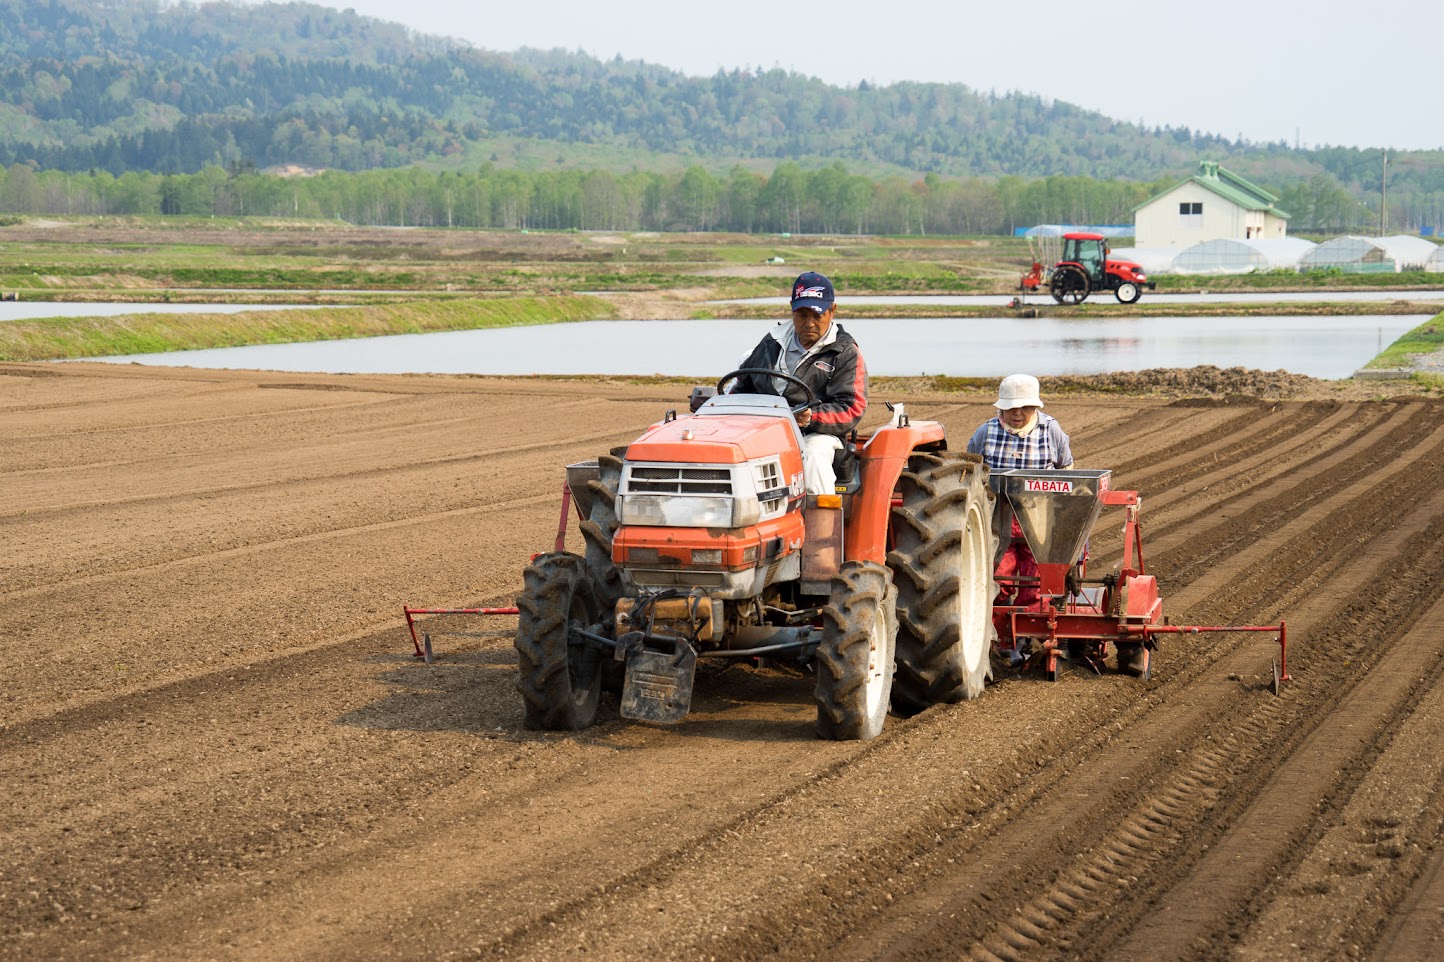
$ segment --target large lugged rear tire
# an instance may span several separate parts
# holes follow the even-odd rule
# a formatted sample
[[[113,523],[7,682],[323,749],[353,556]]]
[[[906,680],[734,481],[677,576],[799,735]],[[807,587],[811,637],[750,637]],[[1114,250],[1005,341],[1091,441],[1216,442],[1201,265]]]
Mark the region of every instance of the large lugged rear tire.
[[[541,555],[524,572],[525,587],[518,600],[519,618],[515,642],[520,668],[517,686],[524,700],[524,722],[529,729],[579,731],[595,723],[606,654],[591,646],[570,644],[571,627],[587,627],[598,623],[602,608],[583,558],[566,552]]]
[[[897,667],[892,692],[893,711],[908,717],[938,703],[954,703],[980,695],[991,673],[989,654],[992,637],[992,601],[996,593],[993,572],[992,494],[987,485],[987,468],[976,455],[947,453],[912,455],[900,480],[901,505],[893,507],[894,548],[887,557],[898,587]]]
[[[1057,266],[1050,279],[1050,293],[1058,304],[1076,305],[1085,301],[1091,291],[1091,284],[1087,275],[1078,267],[1068,264]]]
[[[872,562],[845,562],[833,580],[830,598],[822,613],[822,636],[815,657],[817,716],[816,730],[820,737],[835,740],[869,740],[882,733],[887,713],[893,670],[896,629],[896,593],[888,567]]]

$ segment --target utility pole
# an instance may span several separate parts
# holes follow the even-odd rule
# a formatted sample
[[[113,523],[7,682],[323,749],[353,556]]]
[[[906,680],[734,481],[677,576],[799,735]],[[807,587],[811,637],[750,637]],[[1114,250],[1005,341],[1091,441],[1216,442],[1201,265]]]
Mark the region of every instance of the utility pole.
[[[1386,148],[1383,153],[1382,162],[1381,195],[1380,232],[1381,237],[1387,234],[1387,176],[1388,152]]]

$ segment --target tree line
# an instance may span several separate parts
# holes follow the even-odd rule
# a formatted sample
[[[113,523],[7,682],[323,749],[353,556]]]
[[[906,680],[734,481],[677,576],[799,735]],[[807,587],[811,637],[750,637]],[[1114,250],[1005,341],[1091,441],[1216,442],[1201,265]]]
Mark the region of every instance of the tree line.
[[[1001,228],[1018,218],[1017,185],[1062,178],[1152,185],[1151,178],[1182,177],[1204,159],[1217,160],[1258,184],[1274,184],[1296,231],[1325,231],[1387,221],[1392,230],[1444,225],[1444,150],[1396,154],[1385,172],[1379,150],[1250,143],[1179,127],[1146,127],[1036,96],[976,91],[960,84],[903,83],[841,87],[782,70],[732,70],[695,78],[655,65],[560,51],[495,53],[417,35],[395,24],[302,2],[174,4],[157,0],[0,0],[0,166],[122,178],[134,171],[184,178],[291,164],[353,172],[424,165],[438,171],[483,160],[520,166],[523,152],[546,157],[571,174],[520,173],[528,187],[501,186],[503,215],[474,197],[507,179],[498,169],[455,176],[483,183],[437,191],[474,198],[431,212],[420,187],[390,216],[478,222],[517,219],[513,192],[530,196],[526,218],[575,226],[600,219],[658,227],[821,220],[922,230],[931,220]],[[1069,186],[1042,220],[1063,220],[1081,201],[1113,218],[1107,187],[1082,192]],[[829,204],[824,212],[788,211],[801,172]],[[752,184],[733,165],[767,170],[768,204],[748,203]],[[225,209],[268,190],[230,184],[212,203]],[[191,180],[168,181],[166,207],[193,207]],[[836,196],[838,162],[873,178]],[[352,205],[368,221],[397,204],[371,196]],[[107,186],[90,189],[88,203],[109,204]],[[931,209],[911,212],[908,198],[922,193]],[[628,174],[627,169],[665,167],[677,174]],[[297,207],[320,188],[291,190]],[[1386,178],[1390,210],[1378,215]],[[318,197],[315,209],[347,206]],[[377,173],[387,183],[410,175]]]
[[[350,172],[332,170],[309,176],[285,176],[244,166],[209,166],[190,174],[37,171],[21,163],[0,170],[0,214],[258,216],[336,220],[367,225],[500,229],[708,231],[842,234],[961,235],[1007,234],[1038,224],[1131,224],[1135,207],[1177,182],[1171,179],[1145,183],[1057,175],[1038,178],[865,177],[837,163],[813,171],[785,161],[765,176],[738,165],[720,176],[697,164],[677,173],[562,170],[530,171],[486,165],[473,171],[438,172],[417,166]],[[1293,214],[1292,233],[1372,232],[1379,215],[1334,181],[1322,175],[1283,190],[1281,208]]]

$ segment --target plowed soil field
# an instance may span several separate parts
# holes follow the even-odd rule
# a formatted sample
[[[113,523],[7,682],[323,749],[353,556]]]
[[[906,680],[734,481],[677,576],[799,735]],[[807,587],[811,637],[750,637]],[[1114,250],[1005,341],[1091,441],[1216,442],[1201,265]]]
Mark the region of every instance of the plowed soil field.
[[[576,735],[524,729],[510,617],[431,619],[435,663],[413,659],[402,605],[511,605],[529,557],[554,541],[563,466],[625,443],[686,395],[680,385],[467,378],[306,376],[85,365],[0,365],[0,623],[6,662],[0,680],[0,960],[409,959],[1351,959],[1426,960],[1444,957],[1444,684],[1444,403],[1416,397],[1354,399],[1326,388],[1287,396],[1044,395],[1071,435],[1080,467],[1112,467],[1115,486],[1143,492],[1146,553],[1175,624],[1288,623],[1290,683],[1273,695],[1271,634],[1173,636],[1158,651],[1152,681],[1074,670],[1055,682],[1002,667],[981,699],[890,722],[879,740],[844,744],[815,739],[810,678],[782,668],[739,665],[702,672],[692,715],[675,728],[626,723],[604,702],[602,724]],[[961,439],[990,414],[990,393],[888,395]],[[1104,512],[1092,548],[1095,573],[1117,563],[1119,516]]]

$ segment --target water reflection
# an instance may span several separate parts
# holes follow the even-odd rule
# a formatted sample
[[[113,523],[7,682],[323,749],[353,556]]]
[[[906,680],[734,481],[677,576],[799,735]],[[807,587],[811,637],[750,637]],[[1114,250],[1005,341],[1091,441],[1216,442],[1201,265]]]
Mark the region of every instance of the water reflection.
[[[1041,375],[1079,374],[1206,365],[1288,371],[1328,379],[1345,378],[1430,315],[1384,316],[1125,318],[1087,319],[1016,318],[841,319],[845,327],[858,339],[871,374],[889,376],[942,375],[991,377],[1022,370]],[[734,367],[771,325],[753,320],[606,321],[141,355],[98,360],[176,366],[340,373],[399,373],[712,376]]]

